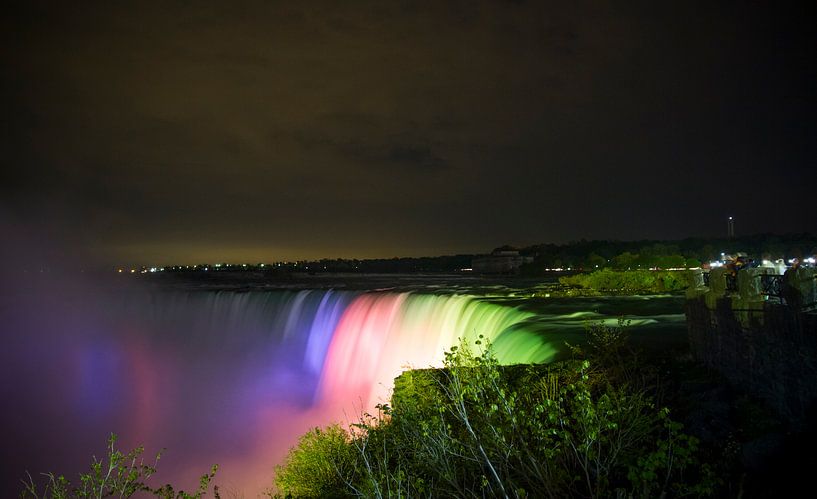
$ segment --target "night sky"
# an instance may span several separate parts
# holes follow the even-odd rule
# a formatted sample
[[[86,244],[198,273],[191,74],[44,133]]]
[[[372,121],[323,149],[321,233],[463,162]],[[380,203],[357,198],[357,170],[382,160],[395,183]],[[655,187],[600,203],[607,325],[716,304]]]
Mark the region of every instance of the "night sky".
[[[1,160],[0,206],[7,230],[35,232],[46,241],[79,249],[100,262],[183,263],[334,257],[381,257],[484,252],[502,244],[522,245],[580,239],[631,239],[726,235],[726,216],[736,216],[736,233],[817,231],[815,184],[817,148],[817,3],[811,2],[337,2],[188,2],[99,2],[20,2],[5,8],[0,22]]]

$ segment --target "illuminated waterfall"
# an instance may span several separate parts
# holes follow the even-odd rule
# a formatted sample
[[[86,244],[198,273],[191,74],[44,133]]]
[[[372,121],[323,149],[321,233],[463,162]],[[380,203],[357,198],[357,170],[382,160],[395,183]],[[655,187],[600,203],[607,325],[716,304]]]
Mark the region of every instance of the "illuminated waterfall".
[[[299,377],[297,391],[314,390],[309,398],[313,406],[328,402],[337,405],[346,402],[362,402],[368,408],[380,401],[386,401],[392,380],[403,370],[410,367],[422,368],[441,365],[444,353],[462,339],[472,343],[480,334],[494,343],[497,355],[503,363],[538,362],[549,360],[554,352],[540,337],[525,329],[524,324],[532,314],[471,296],[376,292],[361,293],[326,290],[239,292],[230,291],[169,293],[151,301],[148,330],[159,332],[164,341],[194,343],[193,349],[215,347],[223,352],[248,350],[250,358],[266,351],[270,361],[279,368]]]
[[[423,368],[440,365],[445,352],[462,338],[471,343],[480,334],[490,340],[501,363],[551,361],[566,341],[581,342],[585,320],[616,322],[618,314],[628,313],[634,333],[645,332],[640,338],[662,338],[671,330],[685,342],[685,325],[679,302],[636,298],[527,301],[514,299],[516,303],[536,306],[536,314],[505,304],[508,300],[450,294],[316,290],[176,290],[146,287],[123,288],[109,293],[67,293],[46,288],[5,309],[7,330],[17,338],[1,352],[0,375],[5,381],[5,400],[12,404],[0,428],[9,465],[0,471],[0,491],[14,491],[25,472],[58,471],[72,475],[84,469],[90,455],[99,455],[109,432],[120,433],[123,448],[144,444],[149,453],[167,447],[160,468],[164,478],[189,489],[214,462],[220,465],[217,481],[222,488],[254,495],[269,486],[274,466],[309,427],[355,422],[360,412],[388,398],[393,379],[405,367]],[[31,442],[46,442],[55,452],[44,452]]]
[[[18,318],[20,340],[5,355],[0,374],[9,381],[7,397],[24,417],[9,417],[2,434],[19,468],[9,467],[1,478],[3,486],[14,487],[26,471],[58,470],[71,475],[81,470],[91,455],[98,455],[109,432],[121,434],[123,448],[144,444],[149,451],[167,448],[161,467],[164,476],[187,488],[197,483],[197,477],[214,463],[220,464],[218,484],[252,495],[269,486],[273,467],[308,428],[336,422],[354,422],[360,413],[387,399],[393,379],[407,366],[422,368],[441,364],[444,352],[463,338],[472,341],[481,334],[493,342],[501,362],[547,361],[553,354],[544,336],[530,328],[533,314],[473,296],[411,293],[320,290],[222,291],[137,289],[93,297],[72,295],[68,303],[63,295],[43,296],[31,310]],[[29,442],[46,441],[64,453],[37,453]]]
[[[422,368],[441,365],[444,353],[462,339],[472,344],[480,334],[494,343],[501,362],[510,363],[546,361],[554,353],[539,338],[524,330],[522,323],[532,315],[513,308],[484,302],[469,296],[443,296],[401,293],[397,294],[364,294],[353,300],[337,324],[326,357],[319,392],[322,400],[361,400],[366,408],[377,402],[388,400],[388,391],[394,378],[407,368]]]

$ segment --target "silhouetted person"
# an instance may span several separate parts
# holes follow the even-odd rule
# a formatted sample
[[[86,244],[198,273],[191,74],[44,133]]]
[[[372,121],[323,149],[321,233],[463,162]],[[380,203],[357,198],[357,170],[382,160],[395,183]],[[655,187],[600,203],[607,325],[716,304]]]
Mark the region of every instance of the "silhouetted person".
[[[799,276],[800,266],[800,259],[794,258],[792,262],[792,266],[786,270],[784,276],[783,297],[786,303],[793,308],[800,309],[803,304],[803,296],[800,287],[800,280]]]

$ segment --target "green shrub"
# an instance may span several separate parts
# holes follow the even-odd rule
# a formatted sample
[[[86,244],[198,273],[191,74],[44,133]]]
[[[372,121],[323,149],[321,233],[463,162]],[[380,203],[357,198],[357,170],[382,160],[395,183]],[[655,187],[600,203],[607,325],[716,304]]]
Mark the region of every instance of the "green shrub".
[[[667,410],[656,408],[648,392],[630,389],[626,383],[613,384],[587,359],[546,366],[500,366],[488,347],[474,354],[464,344],[448,351],[443,368],[413,371],[400,380],[394,407],[381,406],[378,416],[365,415],[349,434],[338,428],[307,433],[278,472],[277,482],[284,493],[300,496],[347,494],[368,497],[471,497],[482,496],[515,497],[652,497],[691,494],[706,495],[712,491],[712,475],[697,459],[697,440],[682,433],[680,424],[670,421]],[[621,347],[622,336],[611,328],[597,333],[596,348]]]
[[[603,269],[590,273],[586,273],[560,277],[559,281],[562,285],[592,290],[600,292],[654,293],[680,291],[689,287],[691,283],[691,277],[689,271],[641,270],[633,270],[619,271],[608,269]]]
[[[303,497],[341,497],[349,495],[349,485],[354,479],[356,457],[349,433],[338,425],[333,425],[323,429],[315,428],[303,435],[296,446],[291,450],[284,463],[276,468],[275,482],[279,491],[286,496]]]

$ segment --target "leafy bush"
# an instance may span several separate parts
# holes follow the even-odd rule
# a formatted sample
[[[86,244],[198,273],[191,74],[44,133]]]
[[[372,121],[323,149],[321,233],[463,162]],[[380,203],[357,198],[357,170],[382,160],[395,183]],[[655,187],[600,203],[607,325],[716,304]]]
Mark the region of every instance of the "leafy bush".
[[[344,496],[348,484],[352,483],[355,472],[355,463],[356,457],[349,433],[338,425],[333,425],[323,429],[315,428],[303,435],[284,463],[276,468],[276,485],[283,494],[298,497],[331,497]]]
[[[689,271],[636,270],[618,271],[607,269],[603,269],[596,272],[560,277],[559,281],[562,285],[583,288],[603,292],[654,293],[680,291],[689,287],[691,283],[691,277]]]
[[[657,409],[647,392],[631,390],[625,383],[615,386],[587,359],[546,366],[500,366],[488,346],[475,354],[464,344],[448,351],[443,368],[410,372],[393,399],[394,407],[381,406],[379,415],[366,415],[347,433],[334,426],[337,437],[329,437],[327,432],[312,432],[304,437],[278,472],[278,484],[284,494],[383,497],[423,496],[468,497],[483,496],[526,497],[532,494],[545,497],[648,497],[710,494],[714,482],[708,469],[697,462],[697,440],[682,433],[680,425],[669,418],[667,409]],[[601,331],[596,346],[618,346],[622,340],[610,331]],[[316,439],[327,440],[317,446]]]
[[[156,466],[160,457],[159,453],[152,464],[145,464],[142,454],[145,448],[139,447],[124,454],[114,447],[118,437],[113,434],[109,437],[106,458],[102,460],[93,459],[90,472],[81,474],[79,478],[79,485],[73,486],[65,476],[52,473],[43,474],[45,481],[41,490],[30,474],[20,497],[26,499],[45,499],[92,498],[99,499],[107,497],[129,498],[138,493],[143,493],[166,499],[198,499],[205,496],[218,467],[214,465],[209,473],[200,478],[199,488],[194,493],[188,493],[182,490],[177,491],[169,484],[154,489],[145,483],[156,471]],[[220,497],[217,485],[213,491],[215,499]]]

